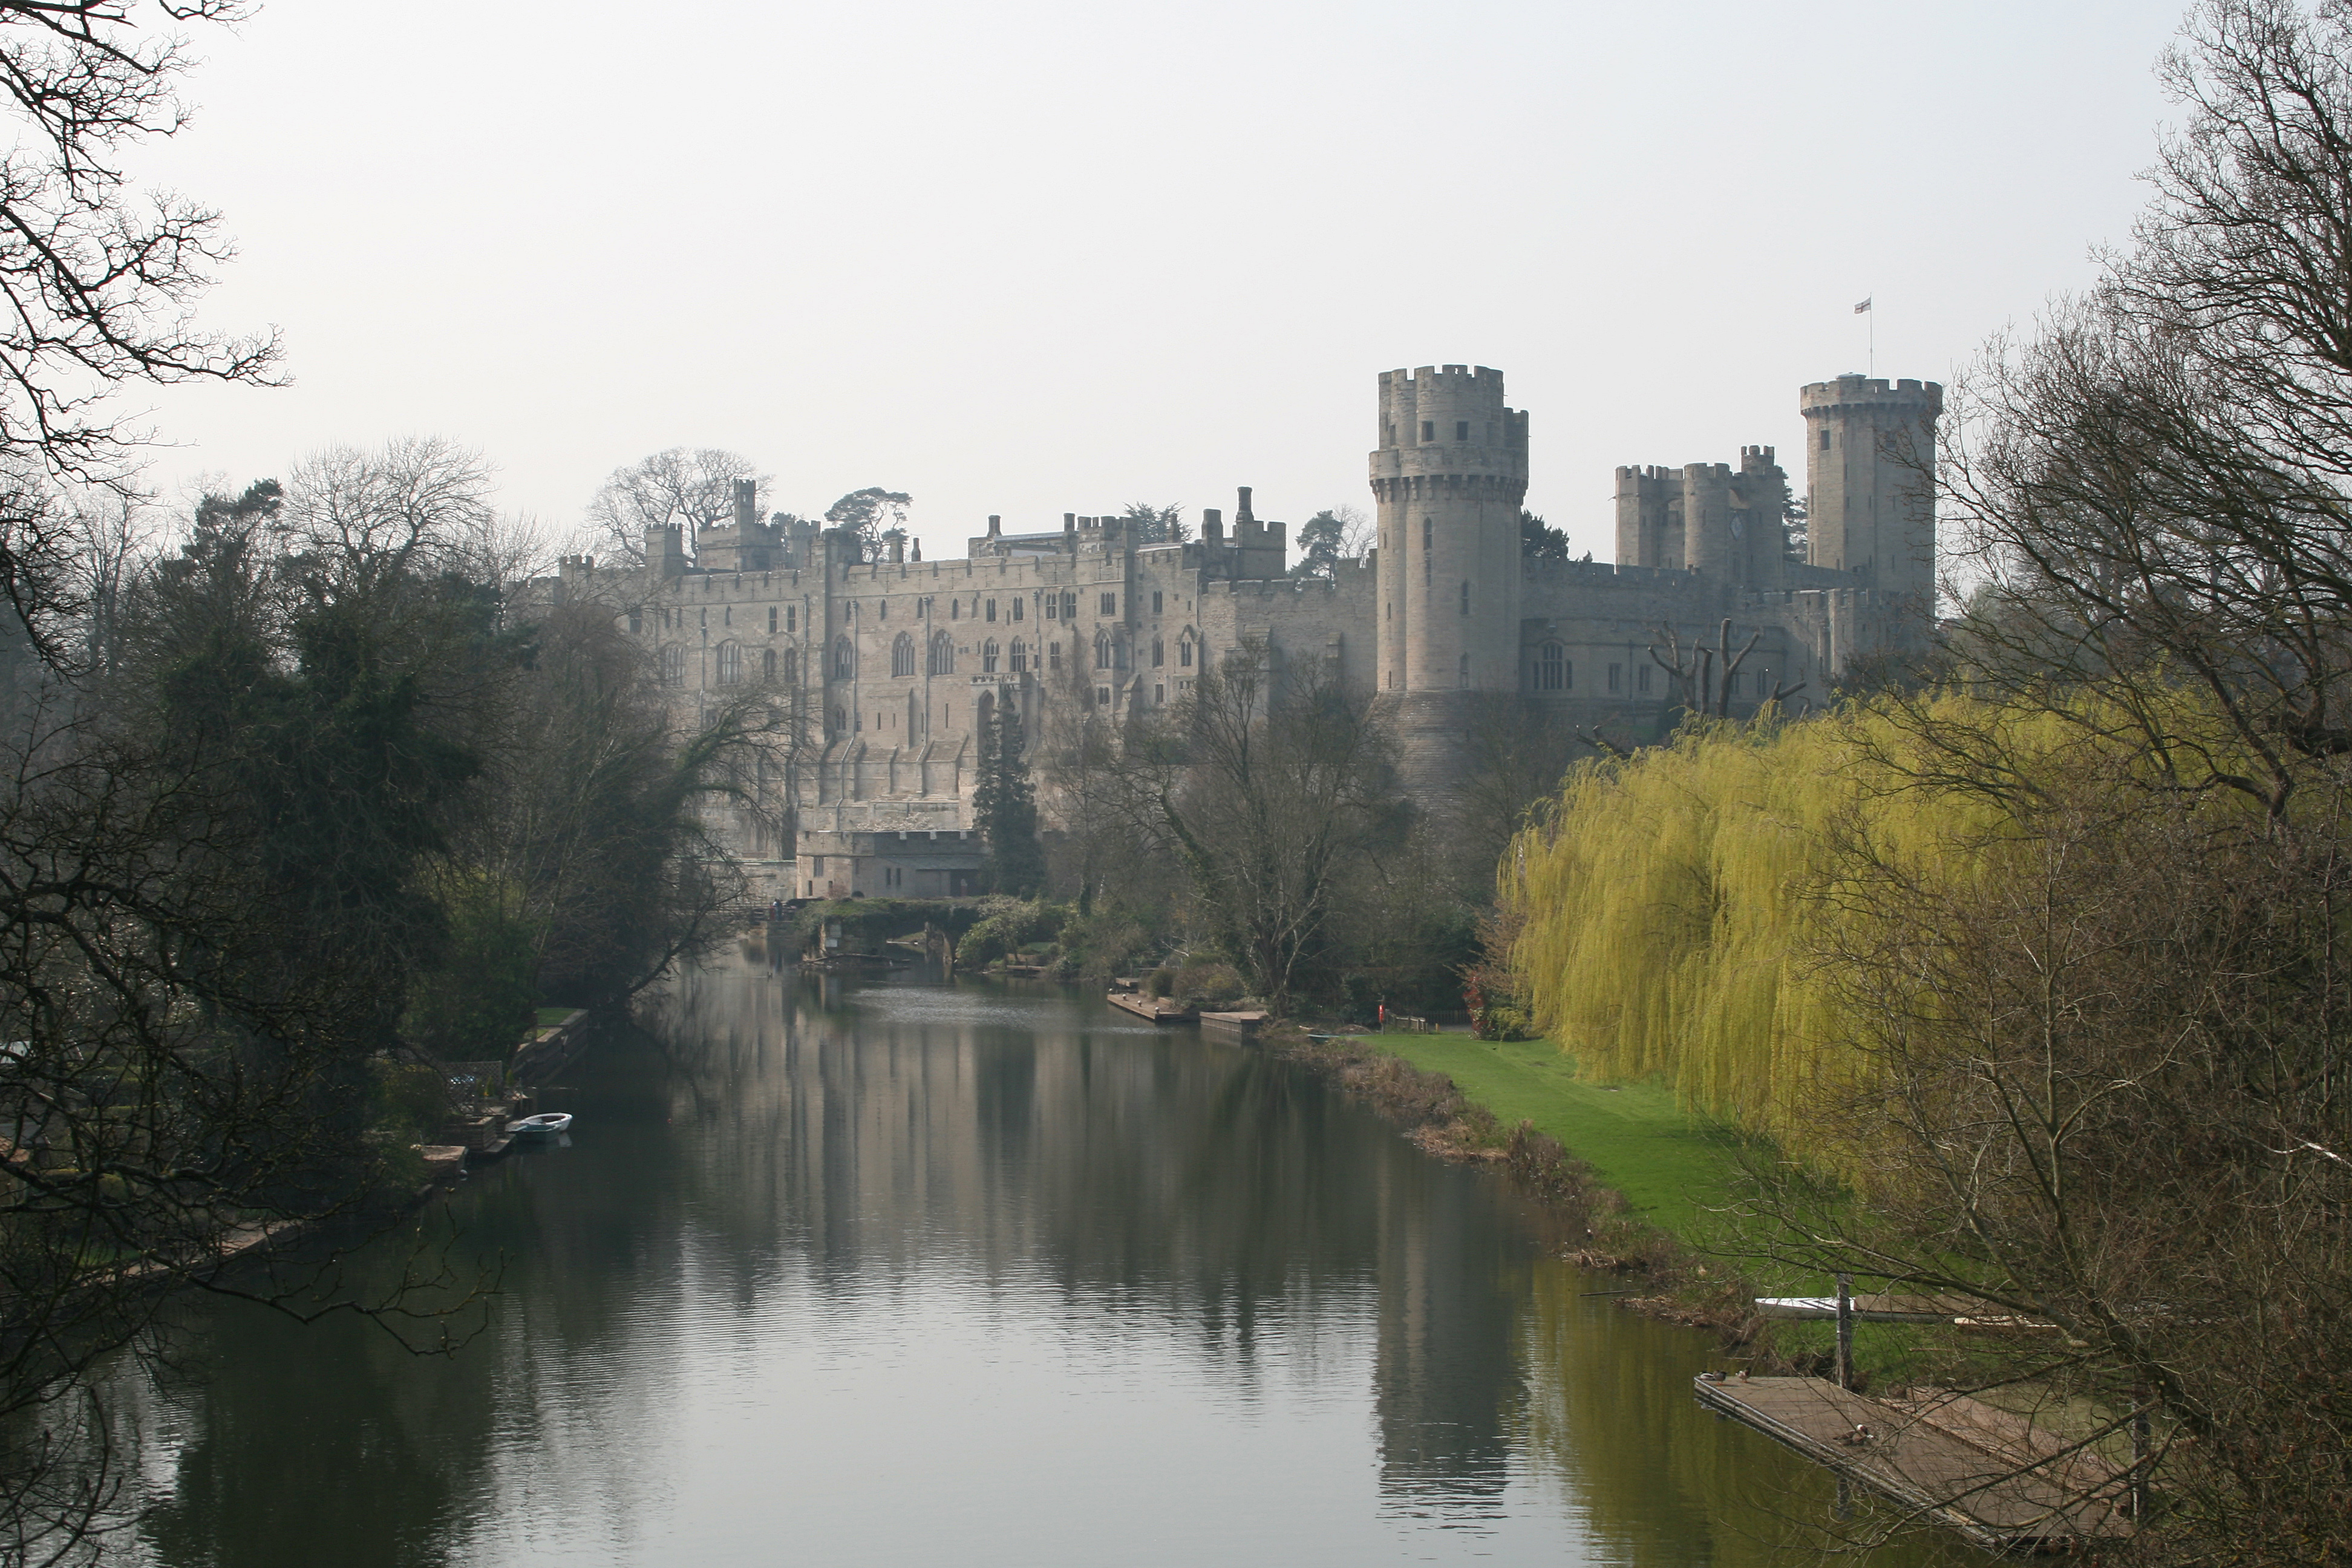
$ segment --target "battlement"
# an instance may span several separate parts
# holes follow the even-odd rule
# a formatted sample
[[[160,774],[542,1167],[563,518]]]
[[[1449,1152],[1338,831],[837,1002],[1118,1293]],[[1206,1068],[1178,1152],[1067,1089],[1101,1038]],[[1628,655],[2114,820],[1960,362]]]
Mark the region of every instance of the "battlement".
[[[1943,389],[1940,384],[1906,378],[1892,381],[1847,373],[1832,381],[1806,384],[1800,390],[1800,411],[1808,416],[1835,408],[1869,405],[1923,410],[1930,419],[1941,413]]]

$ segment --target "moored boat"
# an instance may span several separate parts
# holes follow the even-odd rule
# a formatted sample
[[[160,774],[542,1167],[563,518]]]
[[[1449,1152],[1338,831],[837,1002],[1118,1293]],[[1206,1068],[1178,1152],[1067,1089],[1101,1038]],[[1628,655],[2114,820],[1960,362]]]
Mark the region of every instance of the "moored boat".
[[[508,1124],[505,1131],[513,1137],[551,1135],[568,1131],[574,1119],[571,1113],[551,1112],[534,1115]]]

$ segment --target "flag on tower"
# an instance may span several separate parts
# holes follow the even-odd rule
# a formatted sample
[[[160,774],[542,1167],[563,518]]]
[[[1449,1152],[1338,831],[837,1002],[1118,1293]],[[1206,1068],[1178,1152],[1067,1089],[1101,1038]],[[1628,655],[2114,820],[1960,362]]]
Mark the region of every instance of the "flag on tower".
[[[1855,313],[1865,313],[1872,310],[1872,298],[1866,298],[1862,301],[1857,303],[1853,309]]]

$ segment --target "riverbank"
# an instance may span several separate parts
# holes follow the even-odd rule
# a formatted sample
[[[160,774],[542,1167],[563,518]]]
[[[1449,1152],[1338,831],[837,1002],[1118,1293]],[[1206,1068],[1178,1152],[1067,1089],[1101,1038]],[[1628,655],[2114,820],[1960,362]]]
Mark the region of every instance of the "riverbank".
[[[1757,1372],[1790,1370],[1793,1364],[1776,1347],[1776,1326],[1756,1314],[1754,1288],[1737,1270],[1702,1257],[1693,1244],[1730,1195],[1732,1138],[1696,1129],[1662,1087],[1608,1088],[1579,1081],[1549,1044],[1530,1041],[1502,1049],[1464,1036],[1364,1034],[1318,1037],[1285,1024],[1264,1036],[1266,1047],[1339,1082],[1403,1129],[1419,1146],[1443,1159],[1498,1164],[1558,1225],[1561,1254],[1571,1262],[1626,1278],[1622,1304],[1646,1316],[1717,1331],[1726,1351]],[[1598,1150],[1607,1167],[1561,1140],[1560,1131]]]

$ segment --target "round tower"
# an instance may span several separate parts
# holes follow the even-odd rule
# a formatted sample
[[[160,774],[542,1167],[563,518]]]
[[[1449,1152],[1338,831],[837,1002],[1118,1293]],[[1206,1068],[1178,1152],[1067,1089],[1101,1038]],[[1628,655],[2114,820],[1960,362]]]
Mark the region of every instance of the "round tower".
[[[1516,689],[1519,636],[1519,510],[1527,489],[1528,416],[1505,405],[1503,374],[1490,368],[1448,365],[1384,373],[1380,376],[1379,447],[1370,455],[1370,483],[1378,503],[1379,682],[1382,690],[1399,692]]]
[[[1912,598],[1930,612],[1934,604],[1936,545],[1933,489],[1936,425],[1941,411],[1942,389],[1938,384],[1846,375],[1801,388],[1801,410],[1807,423],[1809,560],[1814,565],[1852,573],[1861,585]]]
[[[1465,705],[1474,691],[1515,691],[1518,686],[1521,578],[1520,510],[1528,485],[1528,416],[1506,406],[1503,374],[1491,368],[1449,365],[1385,373],[1380,377],[1379,446],[1370,455],[1370,483],[1377,500],[1378,684],[1396,702],[1404,777],[1416,791],[1443,797],[1460,765]]]

